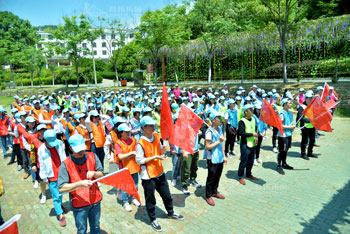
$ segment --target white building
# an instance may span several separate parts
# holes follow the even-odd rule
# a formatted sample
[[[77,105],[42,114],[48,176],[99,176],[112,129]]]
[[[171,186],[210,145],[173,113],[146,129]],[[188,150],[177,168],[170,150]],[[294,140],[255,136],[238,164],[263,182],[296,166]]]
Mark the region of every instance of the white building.
[[[92,58],[91,51],[93,51],[94,57],[95,59],[104,60],[108,60],[113,54],[117,47],[116,43],[118,35],[112,35],[110,28],[103,28],[104,33],[95,40],[94,39],[92,47],[90,41],[83,41],[83,43],[79,46],[87,49],[82,52],[81,57]],[[40,30],[36,33],[39,35],[40,39],[39,43],[37,44],[37,48],[46,48],[45,43],[51,42],[55,42],[57,41],[50,33]],[[134,35],[132,30],[126,30],[126,38],[124,43],[126,44],[133,40]],[[63,59],[63,57],[59,57]]]

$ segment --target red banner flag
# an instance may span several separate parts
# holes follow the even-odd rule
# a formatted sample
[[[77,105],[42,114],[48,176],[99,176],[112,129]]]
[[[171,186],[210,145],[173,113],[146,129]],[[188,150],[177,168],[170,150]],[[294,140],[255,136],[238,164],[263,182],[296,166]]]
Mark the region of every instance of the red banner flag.
[[[169,102],[168,97],[168,95],[165,84],[163,82],[163,89],[161,105],[161,113],[160,122],[161,136],[163,140],[173,136],[174,132],[174,126],[171,111]]]
[[[176,123],[174,127],[174,133],[173,144],[185,151],[189,152],[190,154],[194,154],[195,140],[196,136],[203,123],[203,120],[196,115],[193,111],[189,109],[186,105],[182,104]]]
[[[21,216],[22,215],[18,214],[14,216],[9,220],[2,225],[0,227],[0,233],[3,234],[17,234],[19,233],[18,229],[17,222],[21,217]]]
[[[303,112],[304,115],[308,117],[310,121],[315,128],[315,129],[328,131],[332,133],[332,129],[330,126],[330,121],[332,118],[331,114],[327,108],[320,99],[319,97],[315,97],[309,104],[305,109]]]
[[[335,90],[333,88],[333,93],[336,97],[338,101],[339,97]]]
[[[260,119],[259,117],[260,121],[261,121],[269,125],[277,128],[281,134],[282,136],[283,134],[283,132],[282,121],[279,115],[273,108],[271,104],[265,99],[261,110]]]
[[[321,98],[321,101],[325,101],[324,100],[328,95],[329,97],[330,92],[330,88],[328,84],[326,83],[328,82],[325,82],[324,87]]]
[[[325,103],[324,104],[327,109],[328,110],[332,108],[335,108],[335,105],[338,103],[334,102],[336,101],[330,100]]]
[[[140,197],[136,188],[135,183],[128,169],[129,168],[124,168],[120,170],[112,173],[100,178],[92,182],[98,182],[112,186],[123,191],[132,196],[133,196],[141,203]]]

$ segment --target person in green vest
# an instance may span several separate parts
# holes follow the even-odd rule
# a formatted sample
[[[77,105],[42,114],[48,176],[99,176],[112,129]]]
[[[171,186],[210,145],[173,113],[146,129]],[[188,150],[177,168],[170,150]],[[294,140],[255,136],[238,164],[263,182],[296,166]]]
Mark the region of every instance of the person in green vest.
[[[309,160],[309,157],[313,157],[317,158],[317,156],[313,154],[313,149],[315,142],[315,133],[316,131],[314,127],[310,121],[307,116],[303,115],[302,113],[307,106],[311,101],[313,97],[312,93],[308,92],[305,95],[305,102],[299,106],[297,117],[297,120],[301,119],[298,123],[299,127],[301,127],[302,138],[301,141],[301,158],[306,159],[304,160]],[[308,151],[306,155],[306,146],[308,142],[309,139],[309,142]]]
[[[235,108],[237,115],[237,124],[243,117],[243,106],[241,105],[242,99],[240,96],[236,96],[235,99],[235,104],[236,102]],[[239,134],[236,134],[236,140],[237,144],[239,144],[240,138]],[[238,128],[240,126],[237,126],[237,130]],[[240,90],[239,93],[240,95]]]
[[[241,154],[239,167],[238,172],[239,184],[245,185],[246,183],[243,177],[245,172],[247,178],[251,180],[258,180],[258,178],[254,177],[251,172],[255,158],[255,154],[258,136],[256,122],[254,117],[253,119],[253,105],[249,104],[245,104],[243,108],[244,117],[239,121],[238,127],[239,131],[238,133],[241,137],[240,142],[240,150]]]
[[[272,106],[278,115],[282,110],[284,108],[281,105],[281,96],[277,93],[273,94],[273,96],[275,101],[272,105]],[[277,128],[273,127],[273,134],[272,139],[273,151],[274,153],[278,153],[278,149],[277,149],[276,145],[278,130]]]
[[[226,105],[224,96],[220,96],[218,105],[219,107],[219,112],[223,113],[221,114],[224,116],[227,111],[228,107],[227,109],[227,105]],[[224,117],[223,117],[222,122],[224,122]]]
[[[105,114],[107,113],[107,109],[111,108],[112,110],[113,108],[113,102],[112,104],[110,96],[106,96],[106,100],[103,104],[102,107],[102,113]]]

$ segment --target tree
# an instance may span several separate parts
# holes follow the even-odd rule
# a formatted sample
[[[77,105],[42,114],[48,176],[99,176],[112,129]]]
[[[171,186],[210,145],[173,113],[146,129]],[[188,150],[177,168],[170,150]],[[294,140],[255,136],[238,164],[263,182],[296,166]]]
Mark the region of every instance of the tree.
[[[117,67],[118,71],[122,73],[126,73],[133,72],[138,66],[138,59],[137,52],[138,52],[142,49],[140,45],[135,41],[131,41],[131,42],[127,44],[122,48],[115,51],[113,55],[114,56],[118,54],[119,59],[117,61]],[[111,59],[109,65],[110,66],[114,68],[115,64],[114,63],[115,60]]]
[[[79,87],[79,61],[85,49],[81,45],[84,40],[90,40],[90,34],[89,30],[91,29],[91,25],[89,21],[84,14],[79,16],[74,16],[70,18],[68,17],[63,17],[64,25],[59,25],[56,30],[49,30],[52,34],[57,40],[55,49],[57,54],[67,55],[70,60],[72,60],[75,67],[75,70],[77,82],[77,87]]]
[[[0,59],[1,64],[5,64],[10,66],[11,76],[12,80],[14,81],[13,71],[15,66],[19,63],[23,50],[29,46],[34,46],[39,39],[35,29],[28,20],[24,20],[20,18],[12,13],[7,11],[0,11],[0,48],[2,56],[1,61]]]
[[[261,0],[261,2],[268,10],[270,18],[277,28],[279,34],[282,53],[283,67],[283,82],[288,84],[287,73],[286,50],[287,34],[300,18],[301,14],[301,10],[303,7],[298,5],[299,0]]]
[[[21,54],[20,63],[19,65],[27,69],[31,74],[31,86],[33,87],[34,74],[36,70],[37,72],[37,76],[40,77],[40,72],[43,67],[46,63],[46,62],[41,50],[34,47],[28,47],[23,49]]]
[[[155,80],[156,85],[157,83],[157,66],[158,58],[160,54],[160,49],[165,46],[174,47],[178,46],[188,40],[190,35],[190,31],[186,23],[186,7],[182,5],[178,7],[175,5],[169,5],[162,9],[163,10],[149,11],[145,12],[141,17],[141,21],[137,29],[136,35],[136,39],[139,44],[146,50],[150,53],[152,60],[154,64]]]
[[[214,51],[217,47],[219,42],[225,39],[229,34],[237,29],[237,26],[235,20],[235,13],[233,7],[234,2],[230,0],[196,0],[187,2],[189,9],[191,9],[188,15],[190,23],[194,37],[199,39],[203,41],[206,49],[209,64],[208,69],[208,83],[211,84],[212,70],[212,63]]]

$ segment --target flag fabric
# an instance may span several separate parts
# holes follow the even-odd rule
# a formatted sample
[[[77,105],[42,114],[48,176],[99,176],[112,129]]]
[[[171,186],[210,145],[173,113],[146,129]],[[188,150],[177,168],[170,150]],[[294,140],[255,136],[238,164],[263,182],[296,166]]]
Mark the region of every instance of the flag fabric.
[[[282,121],[279,115],[273,108],[271,104],[265,99],[264,100],[259,120],[269,125],[277,128],[281,134],[282,136],[283,134],[283,132]]]
[[[135,183],[127,167],[122,169],[117,171],[100,178],[93,181],[91,182],[100,182],[100,183],[109,185],[121,190],[132,196],[133,196],[141,203],[140,197],[136,188]]]
[[[333,93],[336,97],[338,101],[339,97],[335,90],[333,88]]]
[[[303,115],[307,116],[314,127],[315,129],[319,130],[323,130],[327,131],[332,132],[332,129],[330,125],[330,122],[332,118],[331,114],[327,108],[324,104],[320,99],[319,97],[315,97],[303,111]]]
[[[190,154],[194,154],[195,141],[196,135],[197,135],[199,130],[203,124],[203,120],[199,117],[190,109],[186,106],[187,105],[182,104],[176,123],[174,127],[174,136],[172,141],[172,145],[173,144],[178,147],[185,151],[189,152]]]
[[[19,233],[18,229],[17,222],[21,217],[21,216],[22,215],[18,214],[14,216],[2,225],[0,227],[0,233],[3,234],[17,234]]]
[[[324,87],[321,98],[321,101],[324,101],[327,96],[329,96],[330,92],[330,88],[328,84],[326,83],[328,82],[325,82]]]
[[[168,95],[165,84],[163,82],[163,89],[161,105],[161,114],[160,121],[161,137],[164,141],[165,140],[168,138],[172,138],[172,137],[174,133],[174,126],[171,111],[169,102],[168,97]]]
[[[327,109],[328,110],[332,108],[334,108],[337,103],[331,99],[332,100],[330,100],[325,103],[324,104]]]

